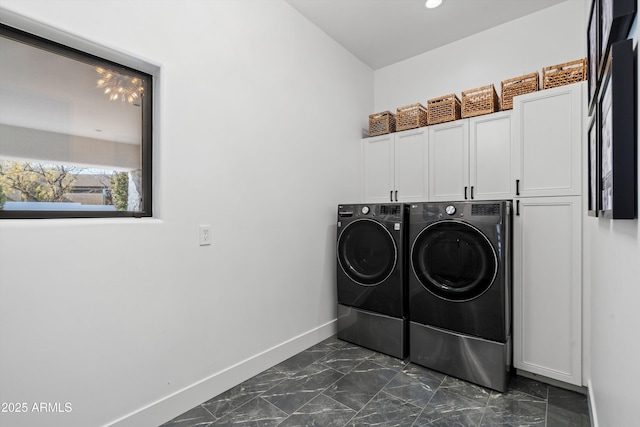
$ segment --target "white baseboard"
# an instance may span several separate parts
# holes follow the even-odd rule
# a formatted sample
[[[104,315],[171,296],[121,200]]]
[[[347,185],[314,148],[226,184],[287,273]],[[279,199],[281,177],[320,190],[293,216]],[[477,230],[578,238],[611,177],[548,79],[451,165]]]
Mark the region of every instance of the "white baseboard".
[[[591,423],[592,427],[599,427],[596,408],[595,399],[592,385],[591,380],[587,380],[588,396],[588,407],[589,407]]]
[[[327,323],[290,339],[212,375],[177,392],[112,422],[106,425],[110,427],[139,427],[143,426],[156,427],[221,393],[233,387],[267,369],[312,346],[335,334],[337,330],[335,319]]]

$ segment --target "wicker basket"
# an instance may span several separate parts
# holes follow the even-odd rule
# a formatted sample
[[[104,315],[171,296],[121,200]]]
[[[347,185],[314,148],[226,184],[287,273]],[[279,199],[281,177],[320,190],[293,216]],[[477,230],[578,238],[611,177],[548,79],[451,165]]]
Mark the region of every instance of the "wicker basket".
[[[543,68],[542,73],[542,79],[543,89],[553,88],[586,80],[587,76],[587,62],[586,57],[582,59]]]
[[[396,116],[396,127],[398,131],[422,127],[427,125],[428,112],[426,107],[419,103],[417,103],[398,108]]]
[[[462,118],[471,117],[496,112],[499,108],[499,98],[496,92],[493,84],[490,85],[468,90],[462,92],[461,113]]]
[[[396,115],[388,111],[383,111],[385,112],[376,113],[369,115],[369,136],[374,136],[391,133],[396,131]]]
[[[461,118],[461,103],[458,97],[454,94],[450,94],[443,96],[428,100],[428,124],[431,125],[456,120]]]
[[[501,110],[513,109],[513,97],[516,96],[538,91],[539,89],[539,72],[533,73],[513,78],[507,79],[501,82]]]

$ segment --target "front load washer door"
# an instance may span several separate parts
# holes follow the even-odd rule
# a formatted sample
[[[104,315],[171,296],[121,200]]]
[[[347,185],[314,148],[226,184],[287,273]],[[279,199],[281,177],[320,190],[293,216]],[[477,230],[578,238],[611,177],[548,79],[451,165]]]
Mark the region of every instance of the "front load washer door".
[[[337,255],[339,264],[342,270],[356,283],[367,286],[372,286],[382,283],[392,274],[398,260],[398,251],[394,240],[390,232],[381,223],[368,219],[361,219],[347,225],[339,236],[337,246]]]
[[[498,270],[498,263],[496,253],[486,236],[478,229],[467,223],[452,220],[435,222],[422,230],[413,243],[411,251],[411,263],[414,274],[421,284],[430,292],[440,298],[452,301],[467,301],[478,297],[488,290],[494,281]]]

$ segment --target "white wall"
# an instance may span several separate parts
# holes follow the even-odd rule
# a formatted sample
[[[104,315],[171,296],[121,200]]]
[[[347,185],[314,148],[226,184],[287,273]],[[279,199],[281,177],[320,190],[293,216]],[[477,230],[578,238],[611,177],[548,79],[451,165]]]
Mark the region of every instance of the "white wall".
[[[453,93],[460,98],[462,91],[493,84],[500,96],[500,81],[538,71],[541,77],[543,67],[580,59],[586,57],[585,26],[585,9],[583,0],[569,0],[558,5],[510,22],[412,58],[375,71],[375,111],[394,110],[399,107],[419,102],[426,106],[429,99]]]
[[[640,342],[638,328],[640,324],[640,311],[637,306],[640,299],[640,231],[638,220],[617,220],[613,221],[600,218],[588,218],[585,223],[586,232],[589,236],[588,244],[590,261],[588,266],[591,280],[591,338],[592,342],[590,390],[594,398],[598,425],[602,427],[611,426],[629,426],[638,424],[638,402],[640,402],[640,390],[637,383],[640,378]],[[634,40],[634,45],[637,53],[640,30],[636,19],[630,35]],[[640,108],[636,106],[637,111],[640,121]]]
[[[359,199],[359,139],[373,105],[373,72],[281,0],[137,1],[3,0],[4,18],[11,11],[126,53],[131,53],[161,67],[158,117],[155,123],[155,219],[129,220],[16,220],[0,222],[0,402],[70,402],[73,412],[57,414],[0,414],[0,425],[98,426],[124,418],[118,425],[155,426],[333,333],[335,316],[334,252],[336,204]],[[198,247],[198,224],[212,224],[213,246]]]

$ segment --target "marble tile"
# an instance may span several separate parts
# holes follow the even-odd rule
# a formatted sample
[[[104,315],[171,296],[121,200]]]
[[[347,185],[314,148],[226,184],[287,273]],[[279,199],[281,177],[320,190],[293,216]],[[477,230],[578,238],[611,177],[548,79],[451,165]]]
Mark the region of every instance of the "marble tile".
[[[510,390],[505,393],[492,393],[482,420],[481,426],[545,426],[547,405],[546,400],[532,396],[517,390]]]
[[[366,405],[347,425],[350,427],[367,427],[371,426],[382,427],[398,427],[411,426],[414,421],[421,413],[421,408],[381,391],[369,401]]]
[[[483,405],[486,405],[491,394],[490,390],[480,386],[449,376],[447,376],[441,384],[441,388],[446,389],[457,394],[476,401]]]
[[[227,427],[232,426],[236,427],[240,426],[245,427],[274,427],[286,419],[287,414],[277,408],[262,398],[258,397],[251,400],[235,410],[228,413],[218,420],[211,424],[211,427]]]
[[[504,393],[489,390],[462,380],[340,340],[334,336],[318,344],[167,422],[161,427],[214,427],[218,426],[273,427],[315,426],[323,427],[388,426],[485,426],[589,427],[590,421],[586,396],[518,376],[512,377],[509,390]]]
[[[206,427],[216,420],[214,416],[202,406],[197,406],[183,414],[162,425],[161,427]]]
[[[313,364],[301,370],[294,376],[285,380],[263,393],[261,397],[288,414],[291,414],[315,397],[332,384],[339,380],[344,375],[336,371],[321,364]]]
[[[405,361],[382,353],[374,352],[374,354],[370,357],[368,359],[381,366],[397,370],[401,370],[408,365],[408,361]]]
[[[226,413],[240,406],[269,389],[288,378],[286,374],[272,368],[265,371],[229,390],[213,398],[201,405],[218,418],[222,416]]]
[[[326,395],[358,411],[390,381],[397,373],[395,370],[383,367],[367,360],[366,360],[359,365],[330,387],[325,392]]]
[[[509,383],[509,390],[517,390],[535,397],[547,400],[548,389],[547,385],[538,381],[526,377],[518,376],[512,376]]]
[[[549,406],[547,413],[547,427],[591,427],[590,417],[588,413],[577,413],[560,408],[556,408]]]
[[[547,426],[552,427],[574,426],[579,427],[586,427],[590,426],[590,421],[588,403],[586,396],[575,392],[562,389],[553,386],[549,386],[547,420]]]
[[[452,410],[465,409],[484,409],[485,405],[475,400],[462,395],[455,392],[450,389],[443,388],[439,388],[425,408],[425,411],[434,409],[438,411],[445,412]]]
[[[412,427],[465,427],[478,426],[483,414],[483,409],[457,409],[441,413],[432,412],[425,410],[412,425]]]
[[[347,345],[354,345],[346,341],[344,341],[338,338],[337,335],[334,335],[330,337],[321,342],[324,344],[330,346],[336,349],[341,348]]]
[[[295,412],[277,427],[298,427],[302,426],[309,427],[343,427],[356,413],[356,411],[322,394],[320,394]]]
[[[588,413],[588,405],[587,396],[579,393],[563,389],[553,386],[548,386],[548,403],[550,407],[552,406],[578,413]]]
[[[413,426],[417,427],[426,426],[477,426],[482,419],[485,406],[477,401],[455,393],[448,389],[439,388],[416,421]]]
[[[440,383],[439,381],[429,381],[423,382],[416,376],[403,371],[397,375],[385,386],[383,390],[394,396],[404,400],[418,407],[423,408],[426,406],[434,394]]]
[[[446,377],[446,375],[441,373],[422,366],[411,363],[410,362],[403,370],[404,373],[415,378],[421,382],[427,384],[434,389],[440,386]]]
[[[349,372],[364,360],[377,354],[371,350],[351,344],[349,344],[337,349],[323,358],[319,360],[319,363],[345,374]]]
[[[303,368],[325,357],[337,349],[333,346],[322,342],[305,350],[273,367],[273,368],[286,374],[294,373]]]

